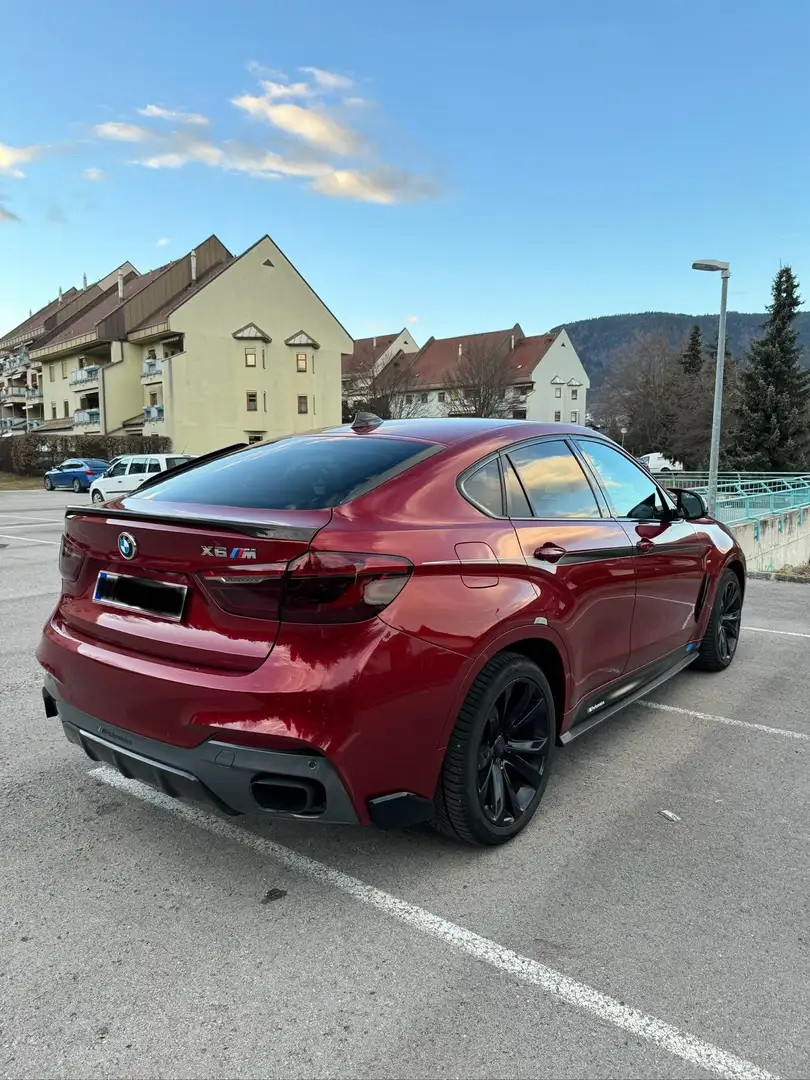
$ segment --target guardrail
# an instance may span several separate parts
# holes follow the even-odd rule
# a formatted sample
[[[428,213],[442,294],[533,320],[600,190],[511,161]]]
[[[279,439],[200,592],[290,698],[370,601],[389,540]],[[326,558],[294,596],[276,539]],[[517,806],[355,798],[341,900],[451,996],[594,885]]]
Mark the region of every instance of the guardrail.
[[[759,518],[765,515],[810,505],[810,473],[794,473],[720,472],[718,476],[717,499],[717,518],[728,524]],[[662,486],[688,488],[706,496],[708,489],[708,472],[673,471],[655,474]]]

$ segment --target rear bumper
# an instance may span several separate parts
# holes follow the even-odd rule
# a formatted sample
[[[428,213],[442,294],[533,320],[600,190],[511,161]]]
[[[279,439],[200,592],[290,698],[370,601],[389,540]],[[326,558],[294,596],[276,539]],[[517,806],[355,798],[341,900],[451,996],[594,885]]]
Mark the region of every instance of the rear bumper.
[[[87,715],[60,698],[53,680],[47,679],[44,693],[46,714],[59,715],[67,738],[83,749],[91,760],[111,766],[126,777],[144,782],[171,797],[198,804],[229,814],[261,814],[316,820],[336,824],[358,824],[358,819],[350,799],[335,769],[326,758],[316,754],[254,749],[211,739],[191,748],[179,747],[133,734]]]

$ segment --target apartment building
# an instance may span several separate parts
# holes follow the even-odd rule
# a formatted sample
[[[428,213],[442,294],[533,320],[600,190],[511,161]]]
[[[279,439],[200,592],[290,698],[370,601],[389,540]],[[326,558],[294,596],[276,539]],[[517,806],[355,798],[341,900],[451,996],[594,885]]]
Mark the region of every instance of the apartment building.
[[[259,440],[341,423],[341,355],[353,345],[349,334],[267,235],[237,258],[214,235],[182,258],[143,275],[128,263],[77,297],[61,298],[73,306],[56,320],[45,314],[42,331],[29,339],[26,356],[42,398],[38,432],[165,435],[178,452],[201,454],[230,443]]]
[[[391,335],[355,344],[354,354],[343,358],[344,399],[347,413],[360,401],[373,408],[374,400],[384,401],[390,414],[404,417],[431,416],[498,415],[541,422],[585,424],[589,379],[565,329],[542,335],[526,336],[519,323],[509,329],[440,339],[432,337],[419,349],[402,347],[401,335]]]

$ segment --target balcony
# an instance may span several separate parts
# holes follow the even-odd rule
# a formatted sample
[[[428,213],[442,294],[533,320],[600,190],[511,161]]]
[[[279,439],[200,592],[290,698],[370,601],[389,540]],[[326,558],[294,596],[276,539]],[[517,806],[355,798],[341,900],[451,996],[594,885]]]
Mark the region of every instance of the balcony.
[[[98,385],[100,365],[91,365],[77,370],[71,373],[69,377],[69,385],[74,388],[83,390]]]
[[[27,404],[34,404],[42,402],[43,398],[43,391],[41,387],[37,386],[38,387],[25,387],[25,399]]]
[[[0,390],[0,404],[6,404],[10,405],[16,403],[24,403],[26,399],[26,387],[22,386],[10,386]]]
[[[144,406],[143,409],[144,422],[149,423],[162,422],[164,419],[164,409],[163,405],[153,405],[151,406]]]
[[[142,371],[141,380],[142,384],[158,382],[162,379],[163,368],[162,361],[158,359],[149,359],[142,362]]]
[[[100,408],[92,408],[90,409],[74,411],[73,422],[75,428],[80,428],[84,431],[90,432],[95,431],[100,431]]]
[[[8,374],[15,371],[22,370],[30,366],[30,362],[27,351],[23,350],[0,361],[0,374]]]

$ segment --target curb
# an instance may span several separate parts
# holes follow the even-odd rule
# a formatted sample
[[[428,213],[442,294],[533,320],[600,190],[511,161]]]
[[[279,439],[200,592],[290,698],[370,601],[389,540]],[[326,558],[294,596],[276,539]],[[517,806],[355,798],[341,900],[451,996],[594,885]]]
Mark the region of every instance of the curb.
[[[747,575],[748,579],[772,581],[797,584],[810,585],[810,578],[793,575],[781,574],[777,572],[749,572]]]

